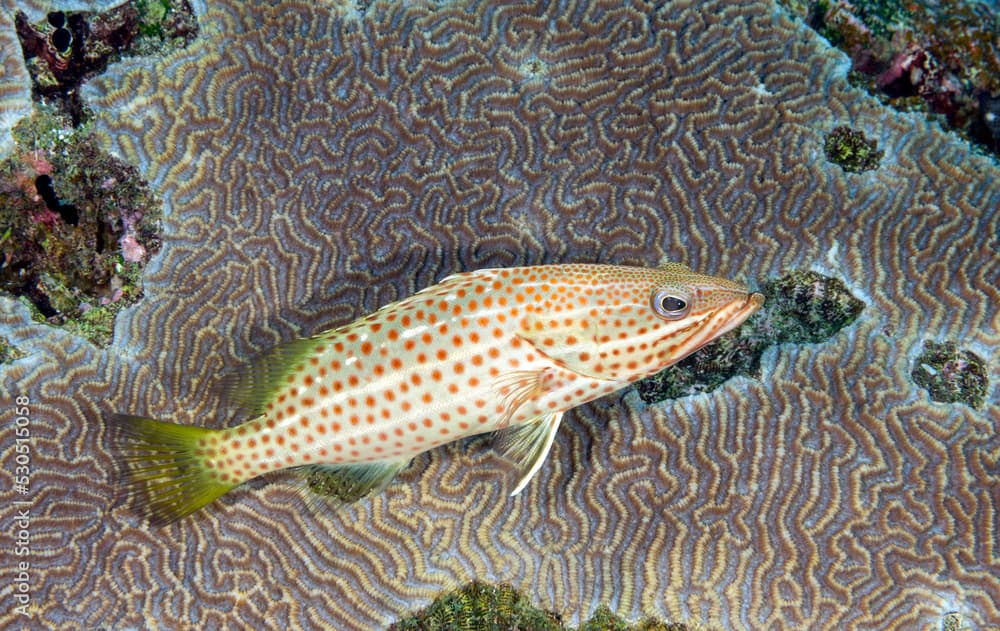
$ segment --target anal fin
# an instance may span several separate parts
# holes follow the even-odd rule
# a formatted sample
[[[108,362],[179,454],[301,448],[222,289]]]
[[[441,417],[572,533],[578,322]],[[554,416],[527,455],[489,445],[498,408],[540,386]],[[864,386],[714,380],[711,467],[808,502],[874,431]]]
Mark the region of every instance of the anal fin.
[[[505,454],[518,462],[523,467],[523,473],[515,488],[509,495],[513,496],[519,493],[536,473],[546,459],[564,412],[557,412],[552,414],[545,415],[531,423],[507,429],[500,435],[501,447]]]
[[[336,465],[317,464],[299,467],[298,471],[304,477],[308,490],[337,504],[351,503],[383,489],[394,479],[396,475],[408,465],[411,459],[405,459]]]

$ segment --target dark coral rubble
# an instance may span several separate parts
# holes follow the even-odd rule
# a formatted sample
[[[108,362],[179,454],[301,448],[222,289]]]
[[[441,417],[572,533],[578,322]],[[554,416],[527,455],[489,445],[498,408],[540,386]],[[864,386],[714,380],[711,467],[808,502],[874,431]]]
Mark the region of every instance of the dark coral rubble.
[[[921,353],[916,357],[911,375],[915,383],[925,389],[933,401],[945,403],[963,403],[974,408],[982,408],[989,389],[989,365],[980,357],[968,349],[960,348],[955,341],[936,342],[932,340],[926,340]]]
[[[813,0],[806,2],[782,0],[785,5],[802,17],[833,44],[850,56],[856,83],[901,110],[920,109],[942,117],[951,127],[995,153],[1000,153],[1000,125],[995,124],[997,115],[996,100],[1000,98],[1000,21],[996,4],[958,0],[903,2],[892,0]]]
[[[142,297],[141,270],[160,247],[160,204],[133,168],[99,149],[87,130],[73,130],[65,118],[41,108],[35,116],[23,120],[13,129],[17,145],[14,153],[0,164],[0,291],[27,301],[37,318],[53,325],[63,325],[99,345],[110,342],[115,313]]]
[[[862,132],[854,130],[846,126],[838,126],[826,135],[824,142],[824,151],[828,160],[848,172],[858,173],[876,169],[885,152],[878,149],[877,141],[867,138]]]
[[[671,367],[636,384],[640,397],[649,403],[713,390],[735,375],[759,376],[761,355],[770,346],[783,343],[806,344],[823,342],[854,322],[863,310],[864,303],[852,295],[842,280],[808,270],[796,270],[781,277],[762,280],[760,290],[766,297],[764,306],[739,327]]]
[[[78,97],[78,87],[82,82],[104,70],[108,64],[127,56],[165,50],[185,45],[197,35],[197,25],[187,0],[133,0],[103,12],[74,11],[76,12],[50,11],[43,20],[32,23],[23,11],[15,14],[16,29],[31,78],[34,96],[56,102],[78,124],[87,116]]]
[[[652,618],[647,618],[631,624],[615,614],[606,606],[598,607],[592,616],[578,627],[565,624],[557,614],[534,607],[528,597],[507,584],[497,585],[476,581],[455,590],[442,594],[428,607],[391,625],[388,631],[676,631],[692,631],[693,627],[680,623],[668,623]]]

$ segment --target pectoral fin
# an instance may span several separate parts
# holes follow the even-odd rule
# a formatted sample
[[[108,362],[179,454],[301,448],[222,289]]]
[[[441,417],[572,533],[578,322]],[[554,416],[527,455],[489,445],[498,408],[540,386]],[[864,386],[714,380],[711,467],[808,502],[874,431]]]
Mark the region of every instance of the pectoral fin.
[[[516,495],[523,489],[538,470],[546,458],[564,412],[558,412],[543,416],[533,423],[505,430],[501,435],[501,449],[510,457],[518,462],[524,471],[515,488],[510,495]]]

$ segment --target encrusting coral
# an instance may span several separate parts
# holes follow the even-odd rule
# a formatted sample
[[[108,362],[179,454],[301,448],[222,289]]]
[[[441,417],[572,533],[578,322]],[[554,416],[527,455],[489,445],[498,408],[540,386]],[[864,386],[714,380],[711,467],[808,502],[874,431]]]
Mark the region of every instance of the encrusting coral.
[[[931,402],[909,374],[924,339],[955,339],[995,367],[1000,339],[998,244],[1000,183],[996,166],[919,117],[889,111],[846,82],[847,60],[770,1],[681,3],[543,2],[372,3],[365,13],[308,2],[241,3],[211,3],[196,42],[160,61],[128,60],[83,87],[105,144],[139,169],[166,204],[163,247],[144,275],[146,299],[119,314],[112,346],[102,351],[74,335],[33,324],[25,307],[0,301],[0,333],[27,355],[0,367],[0,392],[28,398],[31,423],[31,614],[35,625],[191,627],[381,628],[471,580],[511,584],[534,604],[576,625],[603,604],[625,619],[656,618],[728,628],[929,628],[953,611],[978,629],[1000,624],[1000,560],[996,548],[1000,405],[994,387],[980,408]],[[114,505],[101,418],[113,411],[218,427],[236,421],[218,393],[218,376],[277,342],[351,320],[459,270],[503,265],[582,261],[653,265],[664,258],[737,279],[767,278],[805,267],[839,279],[867,305],[855,324],[825,343],[774,348],[762,356],[760,380],[735,379],[708,394],[647,406],[633,391],[587,404],[567,415],[546,464],[519,497],[508,498],[516,469],[479,438],[424,455],[382,494],[331,513],[307,509],[287,477],[255,483],[193,519],[151,533],[133,513]],[[861,131],[886,153],[876,169],[854,175],[824,159],[824,136],[840,124]],[[12,503],[12,450],[2,449],[0,499]],[[13,444],[13,426],[4,424],[0,446]]]

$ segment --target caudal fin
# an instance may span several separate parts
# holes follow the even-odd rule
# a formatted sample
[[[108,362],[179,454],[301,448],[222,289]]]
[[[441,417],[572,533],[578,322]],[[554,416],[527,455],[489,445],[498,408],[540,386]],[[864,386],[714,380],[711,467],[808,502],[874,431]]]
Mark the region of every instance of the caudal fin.
[[[150,524],[157,527],[171,523],[210,503],[234,487],[237,483],[222,482],[206,462],[205,448],[200,444],[204,438],[219,430],[174,424],[141,417],[115,414],[110,417],[110,432],[114,453],[119,463],[120,481],[126,500],[148,517]]]

